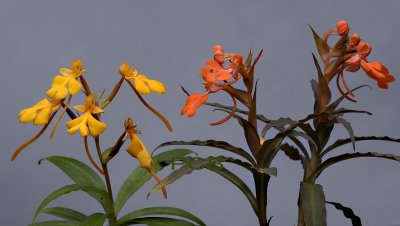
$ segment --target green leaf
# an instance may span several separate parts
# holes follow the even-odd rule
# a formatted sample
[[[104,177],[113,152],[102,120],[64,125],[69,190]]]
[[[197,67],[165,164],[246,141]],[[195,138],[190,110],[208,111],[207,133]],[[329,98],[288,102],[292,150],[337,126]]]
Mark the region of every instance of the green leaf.
[[[171,207],[149,207],[151,208],[146,208],[137,210],[129,213],[120,218],[117,223],[118,225],[122,225],[127,222],[136,218],[145,216],[154,215],[168,215],[182,217],[192,221],[202,226],[206,225],[203,221],[194,215],[182,209]]]
[[[382,158],[391,160],[398,161],[400,162],[400,156],[396,156],[391,154],[385,154],[374,152],[368,152],[364,153],[357,152],[353,153],[348,153],[332,157],[324,161],[312,174],[309,178],[314,179],[315,179],[328,167],[340,162],[347,160],[356,158],[365,157]]]
[[[101,213],[95,213],[87,217],[81,222],[79,226],[103,226],[105,221],[107,217],[105,214]]]
[[[78,185],[86,185],[103,190],[107,190],[103,181],[96,172],[93,171],[90,167],[83,163],[75,159],[67,157],[61,156],[49,156],[51,157],[44,158],[39,161],[40,164],[43,160],[47,160],[56,166],[60,169]],[[95,198],[99,201],[101,201],[99,196],[95,193],[89,191],[88,194]]]
[[[316,226],[327,226],[326,218],[325,197],[323,189],[321,185],[315,184],[309,184],[301,181],[300,188],[300,200],[301,210],[303,213],[305,225]]]
[[[398,138],[393,138],[386,136],[379,137],[377,136],[355,136],[354,138],[355,142],[362,141],[378,140],[383,141],[387,141],[400,143],[400,139]],[[352,139],[350,138],[346,138],[348,139],[340,139],[336,140],[333,144],[326,148],[321,154],[321,156],[323,156],[329,152],[339,147],[352,142]]]
[[[43,213],[49,214],[67,220],[77,221],[81,221],[85,218],[87,217],[87,216],[80,212],[72,209],[61,207],[50,207],[52,208],[47,208],[41,211]]]
[[[329,47],[320,37],[310,25],[309,26],[312,32],[317,49],[319,54],[324,61],[326,61],[328,59],[329,55]]]
[[[183,176],[192,172],[196,169],[201,169],[205,168],[219,174],[239,188],[248,199],[253,208],[254,211],[256,211],[257,207],[255,198],[253,194],[246,184],[239,178],[234,174],[225,168],[220,164],[216,164],[221,162],[225,159],[229,159],[229,157],[220,156],[216,157],[220,160],[215,162],[210,162],[209,158],[205,159],[201,158],[193,158],[189,163],[184,165],[180,168],[174,171],[169,175],[165,178],[158,184],[152,188],[148,195],[148,196],[152,194],[163,187],[174,182],[179,179]]]
[[[336,209],[341,210],[346,218],[350,219],[352,221],[352,225],[355,226],[362,226],[361,219],[356,215],[355,214],[351,208],[343,206],[342,204],[335,202],[331,202],[327,201],[326,203],[333,205]]]
[[[31,226],[80,226],[80,222],[76,221],[63,221],[59,220],[57,221],[48,221],[35,223],[28,225]]]
[[[127,223],[119,226],[121,226],[138,224],[142,224],[150,226],[197,226],[197,225],[190,222],[184,220],[171,218],[161,217],[147,217],[143,218],[136,218],[130,221],[126,222]]]
[[[117,215],[129,198],[145,184],[151,177],[147,170],[139,166],[129,175],[122,185],[118,193],[117,198],[115,204],[115,211]],[[153,171],[157,173],[165,167],[176,158],[182,157],[187,155],[193,153],[191,150],[185,149],[175,149],[168,151],[164,152],[153,157],[154,164]],[[165,162],[169,160],[169,163]]]
[[[39,206],[36,211],[33,218],[32,223],[35,221],[39,213],[45,208],[47,204],[56,199],[62,196],[75,191],[79,191],[92,192],[90,193],[95,194],[99,197],[100,197],[101,203],[101,204],[106,211],[107,212],[112,205],[112,201],[109,200],[109,197],[106,191],[91,186],[85,185],[74,184],[70,185],[67,185],[63,187],[60,188],[46,197]]]
[[[158,146],[157,146],[153,152],[162,147],[168,146],[171,145],[188,145],[205,146],[222,149],[239,155],[246,159],[254,165],[256,165],[255,161],[254,161],[253,157],[244,150],[241,148],[231,145],[231,144],[224,141],[208,140],[202,141],[198,140],[194,140],[192,141],[171,141],[163,143]]]

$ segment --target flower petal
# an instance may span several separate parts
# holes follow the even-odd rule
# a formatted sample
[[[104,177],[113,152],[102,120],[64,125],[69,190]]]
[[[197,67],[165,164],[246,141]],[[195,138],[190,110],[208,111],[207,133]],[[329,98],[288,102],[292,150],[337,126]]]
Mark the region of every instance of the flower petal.
[[[76,105],[72,107],[74,108],[72,109],[74,109],[81,112],[85,112],[86,110],[86,109],[85,105]]]
[[[76,94],[80,91],[82,86],[80,82],[78,82],[75,78],[71,78],[68,82],[68,89],[70,94],[72,95]]]
[[[68,91],[66,87],[59,87],[57,91],[56,92],[56,93],[53,98],[57,100],[59,100],[63,99],[68,95]]]
[[[137,158],[142,168],[151,169],[153,166],[153,161],[150,155],[147,151],[141,151],[140,153],[139,151]]]
[[[88,119],[87,121],[90,133],[93,137],[97,137],[98,136],[106,130],[107,126],[106,124],[101,122],[97,120],[90,114],[88,115]]]
[[[148,85],[152,91],[163,94],[166,93],[166,89],[163,83],[160,82],[156,80],[149,80],[148,83]]]
[[[70,129],[78,125],[84,121],[85,119],[86,121],[87,116],[88,115],[85,114],[81,115],[81,116],[67,122],[66,121],[66,126]]]
[[[51,106],[50,106],[42,109],[38,112],[33,122],[34,125],[44,125],[48,123],[52,110]]]
[[[134,157],[137,158],[138,154],[143,151],[147,151],[146,147],[143,144],[139,138],[135,135],[131,138],[131,142],[128,146],[127,149],[126,149],[129,154]]]
[[[89,130],[88,126],[85,125],[87,124],[81,124],[79,129],[80,131],[80,135],[83,137],[85,137],[89,135]]]
[[[69,68],[60,68],[60,73],[65,76],[73,76],[74,74],[73,70],[72,70]]]
[[[137,89],[139,93],[144,94],[150,94],[151,90],[150,89],[147,85],[143,79],[139,78],[139,76],[135,78],[134,81],[135,88]]]
[[[26,108],[28,109],[24,109],[20,111],[19,115],[20,123],[24,123],[25,124],[30,122],[35,119],[36,115],[36,109],[32,108]]]

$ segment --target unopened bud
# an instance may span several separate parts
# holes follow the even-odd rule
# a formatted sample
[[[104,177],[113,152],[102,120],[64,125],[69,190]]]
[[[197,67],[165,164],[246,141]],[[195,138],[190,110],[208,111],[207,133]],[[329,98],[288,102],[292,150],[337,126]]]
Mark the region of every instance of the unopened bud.
[[[218,51],[224,53],[224,48],[222,46],[218,45],[214,45],[212,48],[212,50],[214,53],[214,54]]]
[[[125,76],[126,75],[127,75],[130,69],[130,65],[127,63],[123,63],[119,68],[119,72],[120,74]]]
[[[353,47],[357,46],[360,42],[361,39],[359,35],[355,33],[351,35],[348,40],[348,46]]]
[[[82,62],[78,59],[75,59],[71,62],[72,70],[76,72],[80,72],[82,70],[83,66]]]
[[[349,27],[347,22],[343,20],[341,20],[337,22],[336,26],[337,32],[339,36],[343,36],[346,35],[349,31]]]

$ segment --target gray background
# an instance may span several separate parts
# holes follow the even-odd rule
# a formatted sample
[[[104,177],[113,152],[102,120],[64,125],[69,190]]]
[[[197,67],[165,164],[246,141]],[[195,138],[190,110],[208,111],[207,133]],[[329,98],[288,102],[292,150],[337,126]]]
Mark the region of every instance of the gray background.
[[[320,33],[334,26],[338,19],[347,19],[353,32],[357,32],[375,48],[368,59],[383,62],[397,78],[400,73],[399,54],[400,3],[394,0],[378,1],[193,1],[4,1],[0,2],[0,68],[2,81],[0,85],[1,119],[0,186],[1,226],[28,225],[36,208],[45,196],[60,186],[71,183],[58,169],[46,162],[39,166],[36,162],[41,158],[52,155],[70,156],[87,162],[80,135],[68,136],[62,122],[52,142],[48,140],[48,133],[24,151],[14,163],[9,160],[13,150],[37,131],[38,127],[18,124],[17,115],[20,109],[31,106],[44,96],[59,68],[70,64],[71,59],[81,58],[88,72],[86,78],[95,91],[105,88],[110,91],[119,78],[118,67],[122,62],[127,61],[152,78],[163,81],[168,89],[167,95],[147,95],[146,100],[166,115],[174,127],[174,133],[168,133],[159,121],[141,105],[128,87],[124,85],[119,95],[109,107],[103,119],[110,126],[102,138],[104,148],[112,145],[121,132],[123,119],[130,115],[136,120],[143,133],[140,137],[150,150],[162,142],[170,140],[214,139],[231,141],[235,145],[246,147],[241,130],[234,119],[217,128],[207,125],[225,116],[221,113],[213,113],[209,107],[203,107],[193,119],[178,116],[186,97],[179,89],[180,83],[192,92],[203,92],[198,68],[211,56],[211,45],[222,44],[228,52],[247,53],[250,47],[257,51],[264,47],[264,55],[256,69],[256,77],[260,78],[259,111],[272,118],[288,116],[298,120],[310,112],[313,104],[309,80],[316,76],[310,52],[316,52],[307,22]],[[328,200],[341,202],[353,208],[367,226],[400,224],[399,207],[400,164],[386,160],[361,159],[349,161],[328,169],[318,180],[324,187]],[[237,188],[218,176],[206,171],[200,171],[186,177],[169,187],[169,200],[162,200],[160,192],[146,200],[145,195],[154,183],[149,183],[128,202],[123,212],[149,206],[168,205],[186,209],[203,219],[209,225],[256,225],[257,221],[250,206]],[[389,90],[382,91],[362,72],[345,75],[351,87],[368,83],[374,90],[363,89],[357,93],[358,104],[346,102],[343,106],[371,111],[374,116],[352,115],[345,117],[352,122],[356,135],[381,135],[400,136],[397,119],[399,114],[399,82],[392,83]],[[278,176],[270,181],[268,215],[273,216],[272,225],[294,225],[297,218],[296,202],[302,169],[298,162],[292,162],[281,153],[272,164],[279,169]],[[115,193],[124,179],[139,164],[123,151],[109,164]],[[52,206],[67,206],[89,213],[102,210],[97,203],[81,193],[75,193],[55,201]],[[399,145],[377,142],[357,144],[358,151],[375,151],[398,153]],[[329,225],[351,225],[335,208],[327,207]],[[231,104],[223,93],[210,96],[210,101]],[[232,169],[248,183],[252,183],[252,175],[233,167]],[[193,148],[203,155],[224,153],[219,151]],[[348,136],[344,129],[340,128],[333,134],[335,138]],[[73,105],[84,100],[81,96],[73,99]],[[350,152],[352,147],[347,146],[339,153]],[[50,219],[44,215],[39,219]],[[168,175],[166,170],[161,176]]]

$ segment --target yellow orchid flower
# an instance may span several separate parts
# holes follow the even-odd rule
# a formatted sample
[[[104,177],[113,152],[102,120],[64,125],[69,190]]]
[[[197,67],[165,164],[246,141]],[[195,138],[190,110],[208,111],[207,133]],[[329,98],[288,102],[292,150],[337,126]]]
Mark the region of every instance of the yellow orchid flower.
[[[76,110],[84,113],[83,115],[67,122],[66,124],[68,128],[67,132],[70,134],[75,134],[79,129],[81,137],[86,137],[90,134],[94,137],[96,137],[106,130],[107,126],[106,124],[101,122],[94,118],[92,114],[97,114],[105,112],[100,108],[96,106],[93,96],[90,95],[86,97],[85,105],[77,105],[73,107]]]
[[[18,116],[19,118],[20,123],[25,123],[23,124],[29,123],[33,121],[34,126],[35,125],[43,125],[48,124],[51,113],[59,109],[61,105],[60,101],[56,100],[52,100],[51,102],[47,99],[46,98],[41,100],[34,105],[32,107],[21,110]]]
[[[162,180],[156,175],[152,169],[153,169],[153,160],[147,149],[141,141],[136,134],[140,133],[139,131],[134,128],[136,128],[136,124],[128,117],[124,122],[126,130],[128,135],[131,140],[131,142],[126,149],[127,152],[132,156],[138,160],[142,168],[144,168],[148,170],[148,171],[159,184]],[[162,189],[163,195],[166,199],[167,197],[167,192],[165,187],[163,185]]]
[[[148,77],[142,74],[139,74],[136,68],[131,68],[129,64],[128,63],[124,63],[120,66],[119,70],[120,74],[126,79],[128,80],[132,80],[134,83],[134,85],[138,92],[142,94],[150,94],[152,90],[153,91],[157,93],[163,94],[166,93],[166,89],[163,83],[160,82],[156,80],[152,80],[148,79]]]
[[[71,62],[71,68],[60,68],[61,75],[55,76],[52,83],[52,86],[46,93],[48,97],[58,100],[64,99],[69,93],[73,95],[77,93],[81,90],[82,84],[76,79],[87,71],[83,69],[83,65],[81,61],[76,59]]]

